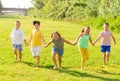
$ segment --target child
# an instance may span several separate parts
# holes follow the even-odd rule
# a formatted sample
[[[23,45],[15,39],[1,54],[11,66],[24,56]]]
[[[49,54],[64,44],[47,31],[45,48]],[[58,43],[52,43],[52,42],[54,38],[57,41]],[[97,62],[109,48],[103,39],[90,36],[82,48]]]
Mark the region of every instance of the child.
[[[116,43],[116,41],[112,33],[109,29],[109,23],[104,23],[104,27],[103,25],[104,30],[102,31],[101,32],[97,38],[94,42],[94,45],[101,37],[101,44],[100,48],[102,53],[103,53],[103,65],[106,65],[106,63],[109,59],[110,51],[111,43],[110,42],[110,38],[111,36],[114,42],[115,45]]]
[[[23,38],[26,45],[26,38],[23,31],[22,30],[21,28],[20,30],[21,23],[20,25],[20,21],[16,21],[15,24],[15,29],[14,27],[11,33],[9,38],[7,38],[7,42],[11,37],[12,39],[12,41],[14,53],[16,57],[16,60],[18,60],[18,55],[21,63],[22,60],[22,40]]]
[[[54,45],[52,49],[52,58],[54,65],[53,69],[56,69],[57,67],[56,58],[56,54],[58,54],[59,67],[61,68],[62,54],[63,56],[64,50],[64,42],[68,44],[73,45],[72,43],[62,37],[61,36],[58,32],[53,32],[51,36],[51,39],[46,46],[45,44],[45,47],[48,47],[52,42]]]
[[[81,70],[85,69],[84,68],[84,65],[87,59],[88,61],[89,57],[88,48],[88,44],[89,40],[90,42],[93,46],[93,43],[91,39],[90,32],[90,27],[86,27],[84,28],[83,28],[82,32],[79,34],[74,43],[75,45],[78,41],[79,52],[80,51],[82,57],[81,62]]]
[[[36,66],[39,67],[40,58],[40,54],[39,56],[42,46],[42,40],[45,45],[45,41],[41,31],[40,30],[40,22],[38,21],[33,21],[33,26],[34,24],[35,29],[32,30],[31,34],[30,39],[27,45],[29,45],[30,41],[31,43],[31,51],[34,58],[36,58]]]

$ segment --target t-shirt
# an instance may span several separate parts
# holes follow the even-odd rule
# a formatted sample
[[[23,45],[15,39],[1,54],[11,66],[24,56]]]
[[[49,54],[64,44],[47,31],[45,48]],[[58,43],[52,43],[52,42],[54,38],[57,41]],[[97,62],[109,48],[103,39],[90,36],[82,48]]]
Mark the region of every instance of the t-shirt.
[[[81,37],[80,38],[78,42],[78,46],[81,48],[88,48],[89,37],[91,36],[88,35],[84,35]]]
[[[16,30],[17,29],[13,28],[11,34],[10,33],[10,38],[12,38],[12,43],[15,44],[19,45],[22,44],[22,39],[24,39],[25,41],[26,38],[23,31],[22,32],[22,28],[21,30],[20,28]]]
[[[33,29],[31,35],[32,35],[31,46],[38,46],[42,45],[42,32],[39,30]]]
[[[101,37],[101,45],[106,45],[107,46],[111,45],[110,38],[112,36],[112,32],[110,31],[102,31],[99,36]]]
[[[52,41],[54,45],[55,48],[59,49],[63,49],[64,45],[63,40],[62,42],[62,37],[60,37],[56,40],[53,39]]]

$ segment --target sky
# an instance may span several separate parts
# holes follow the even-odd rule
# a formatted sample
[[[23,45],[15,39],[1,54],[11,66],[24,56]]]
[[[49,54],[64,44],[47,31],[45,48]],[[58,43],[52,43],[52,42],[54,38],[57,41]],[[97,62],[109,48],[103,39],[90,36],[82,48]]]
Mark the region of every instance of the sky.
[[[31,1],[33,0],[1,0],[2,4],[3,7],[12,8],[27,8],[32,6],[32,5]]]

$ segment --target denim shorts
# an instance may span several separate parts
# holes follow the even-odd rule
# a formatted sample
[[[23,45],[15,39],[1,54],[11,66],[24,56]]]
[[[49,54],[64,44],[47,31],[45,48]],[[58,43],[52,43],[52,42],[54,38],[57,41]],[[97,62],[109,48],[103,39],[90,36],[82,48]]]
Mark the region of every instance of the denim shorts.
[[[62,56],[64,52],[64,48],[60,49],[53,47],[52,50],[52,52],[56,52],[57,53],[62,57]]]
[[[15,49],[19,49],[17,50],[22,51],[23,49],[22,48],[22,44],[18,45],[17,44],[13,44],[13,48]]]
[[[102,45],[100,46],[101,52],[108,52],[109,54],[110,50],[110,47],[112,46],[108,46]]]

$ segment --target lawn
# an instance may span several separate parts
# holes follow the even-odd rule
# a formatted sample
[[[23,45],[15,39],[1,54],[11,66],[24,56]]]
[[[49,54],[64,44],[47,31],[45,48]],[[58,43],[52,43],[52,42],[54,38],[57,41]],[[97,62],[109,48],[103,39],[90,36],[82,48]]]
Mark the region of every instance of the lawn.
[[[85,66],[85,70],[80,70],[80,66],[81,56],[78,50],[77,45],[76,46],[72,46],[67,44],[65,44],[64,48],[65,50],[62,61],[62,64],[63,68],[54,70],[52,69],[53,67],[53,63],[51,59],[51,50],[52,46],[51,44],[48,48],[44,48],[43,46],[40,56],[41,54],[41,58],[40,63],[41,67],[40,68],[36,68],[35,65],[35,59],[32,57],[30,49],[30,46],[25,46],[23,43],[23,61],[22,63],[18,62],[15,61],[15,57],[12,50],[12,45],[11,40],[7,42],[6,39],[9,35],[11,31],[14,26],[14,22],[17,20],[20,20],[21,22],[21,28],[23,29],[28,41],[32,28],[33,30],[32,21],[35,19],[31,18],[5,18],[0,18],[0,81],[120,81],[120,53],[120,41],[119,43],[120,38],[120,34],[118,33],[113,32],[114,35],[118,44],[114,45],[112,40],[112,45],[110,58],[109,63],[105,66],[103,68],[102,63],[102,56],[99,48],[100,42],[101,41],[97,42],[97,44],[95,46],[89,45],[89,55],[90,59],[86,62]],[[79,24],[72,23],[61,21],[57,21],[41,19],[36,19],[41,21],[41,28],[40,28],[44,35],[46,41],[47,43],[50,39],[50,36],[53,31],[57,31],[66,39],[70,41],[74,41],[77,36],[81,31],[83,27]],[[103,29],[99,29],[99,30],[94,27],[91,27],[91,34],[92,40],[96,40],[95,39],[99,34],[99,32]]]

